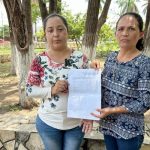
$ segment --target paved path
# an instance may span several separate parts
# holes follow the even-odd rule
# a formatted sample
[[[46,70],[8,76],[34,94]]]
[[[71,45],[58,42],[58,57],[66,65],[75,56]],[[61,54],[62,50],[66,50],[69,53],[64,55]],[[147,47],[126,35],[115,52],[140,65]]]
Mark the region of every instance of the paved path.
[[[34,110],[26,110],[16,111],[12,111],[2,114],[0,114],[0,130],[6,130],[21,131],[36,132],[35,125],[35,119],[37,112],[37,108],[32,109]],[[86,138],[99,139],[99,138],[102,139],[103,137],[98,133],[94,131],[90,134],[85,136]],[[146,126],[147,127],[149,127],[146,130],[149,128],[149,132],[148,132],[150,135],[150,110],[146,115],[146,121],[149,122]],[[149,144],[150,144],[150,136],[149,138],[146,134],[145,137],[144,143]]]

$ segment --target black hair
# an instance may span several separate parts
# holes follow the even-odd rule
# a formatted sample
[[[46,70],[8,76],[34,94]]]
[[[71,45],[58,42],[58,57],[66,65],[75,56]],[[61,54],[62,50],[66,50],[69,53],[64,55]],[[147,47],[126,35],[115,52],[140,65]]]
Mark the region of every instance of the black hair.
[[[62,16],[56,13],[53,13],[49,15],[44,19],[43,24],[44,28],[44,32],[46,28],[46,24],[49,18],[58,17],[60,18],[67,29],[68,32],[68,24],[66,19]]]
[[[141,33],[143,30],[143,21],[142,17],[138,14],[134,12],[128,12],[126,13],[122,15],[121,15],[116,24],[116,30],[118,25],[118,24],[121,18],[128,15],[131,16],[132,16],[137,20],[139,29]],[[142,38],[140,39],[139,39],[136,45],[136,48],[141,51],[144,49],[144,39]]]

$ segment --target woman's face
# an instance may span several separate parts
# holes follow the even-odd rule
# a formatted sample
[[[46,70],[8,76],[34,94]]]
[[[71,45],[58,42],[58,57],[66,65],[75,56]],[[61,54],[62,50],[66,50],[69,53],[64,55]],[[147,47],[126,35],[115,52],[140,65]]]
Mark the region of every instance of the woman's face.
[[[139,39],[143,37],[143,32],[140,32],[137,20],[132,16],[128,15],[124,16],[123,16],[118,23],[116,31],[116,38],[119,44],[120,48],[123,48],[128,50],[132,49],[136,49],[136,45]]]
[[[65,49],[67,46],[67,42],[68,34],[67,29],[63,22],[60,18],[56,16],[56,17],[49,18],[47,21],[45,31],[46,40],[47,40],[49,48],[53,50],[58,50]]]

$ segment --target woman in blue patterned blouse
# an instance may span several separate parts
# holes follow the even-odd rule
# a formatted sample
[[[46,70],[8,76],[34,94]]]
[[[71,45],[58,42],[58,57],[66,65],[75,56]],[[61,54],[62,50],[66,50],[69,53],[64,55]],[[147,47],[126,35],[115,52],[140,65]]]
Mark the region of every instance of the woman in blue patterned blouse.
[[[144,129],[144,114],[150,107],[150,58],[146,56],[142,53],[143,47],[143,21],[140,15],[132,12],[128,12],[121,16],[118,21],[116,25],[116,31],[115,35],[119,45],[119,51],[111,53],[108,57],[105,63],[104,68],[102,75],[102,108],[97,110],[100,114],[91,113],[96,117],[100,118],[100,131],[104,134],[104,138],[107,150],[139,150],[143,141]]]

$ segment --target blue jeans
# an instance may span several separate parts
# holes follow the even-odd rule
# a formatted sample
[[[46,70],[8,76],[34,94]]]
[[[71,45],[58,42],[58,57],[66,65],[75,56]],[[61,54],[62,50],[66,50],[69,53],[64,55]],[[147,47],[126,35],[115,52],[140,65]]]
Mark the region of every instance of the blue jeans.
[[[43,143],[45,147],[45,150],[79,150],[80,148],[81,143],[84,136],[84,133],[82,131],[82,127],[79,127],[79,126],[72,129],[66,130],[60,130],[52,127],[46,124],[37,116],[36,121],[36,127],[39,134],[42,139]]]
[[[124,139],[122,138],[118,139],[109,135],[104,135],[104,140],[106,147],[107,150],[140,150],[141,146],[143,142],[144,136],[142,135],[137,136],[134,138],[128,139]]]

